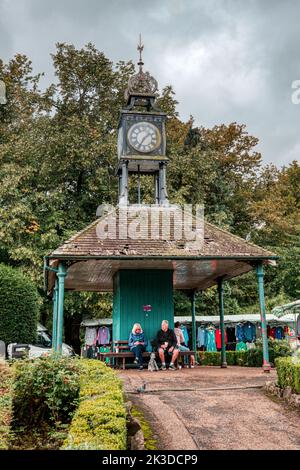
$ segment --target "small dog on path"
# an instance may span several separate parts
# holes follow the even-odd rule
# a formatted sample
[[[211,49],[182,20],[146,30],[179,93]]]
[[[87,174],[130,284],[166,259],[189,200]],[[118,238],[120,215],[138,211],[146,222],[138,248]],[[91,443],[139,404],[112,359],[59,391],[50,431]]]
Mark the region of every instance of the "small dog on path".
[[[159,369],[155,358],[156,356],[154,352],[153,351],[150,355],[150,359],[148,365],[148,371],[154,372],[152,371],[158,371]]]

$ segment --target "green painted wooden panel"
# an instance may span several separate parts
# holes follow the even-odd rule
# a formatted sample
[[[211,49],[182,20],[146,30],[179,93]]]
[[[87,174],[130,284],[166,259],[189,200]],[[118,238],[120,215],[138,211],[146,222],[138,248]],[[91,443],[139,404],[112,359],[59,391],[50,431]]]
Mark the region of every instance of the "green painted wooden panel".
[[[174,322],[173,291],[173,270],[120,270],[115,276],[114,280],[113,315],[113,332],[114,340],[127,340],[134,323],[140,323],[146,334],[149,340],[153,339],[160,328],[162,319],[168,320],[172,329]],[[151,312],[144,311],[144,305],[151,305]]]
[[[120,339],[120,324],[121,326],[120,317],[120,279],[119,272],[117,272],[114,277],[113,282],[113,335],[113,339],[116,340]]]

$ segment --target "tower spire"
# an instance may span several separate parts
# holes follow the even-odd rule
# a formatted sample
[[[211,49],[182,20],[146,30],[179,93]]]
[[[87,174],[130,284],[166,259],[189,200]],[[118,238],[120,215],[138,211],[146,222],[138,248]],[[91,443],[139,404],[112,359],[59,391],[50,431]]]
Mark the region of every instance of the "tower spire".
[[[142,67],[144,64],[142,58],[142,53],[144,48],[144,44],[142,44],[141,32],[139,35],[139,42],[137,46],[137,49],[139,53],[139,61],[138,63],[140,72],[142,72]]]

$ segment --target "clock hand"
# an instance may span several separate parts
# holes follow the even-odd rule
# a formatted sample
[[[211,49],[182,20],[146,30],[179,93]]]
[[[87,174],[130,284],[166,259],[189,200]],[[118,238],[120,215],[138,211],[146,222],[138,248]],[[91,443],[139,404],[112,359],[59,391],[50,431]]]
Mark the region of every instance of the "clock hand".
[[[150,136],[150,135],[148,132],[144,137],[140,143],[138,147],[140,149],[143,144],[143,143],[148,136]]]

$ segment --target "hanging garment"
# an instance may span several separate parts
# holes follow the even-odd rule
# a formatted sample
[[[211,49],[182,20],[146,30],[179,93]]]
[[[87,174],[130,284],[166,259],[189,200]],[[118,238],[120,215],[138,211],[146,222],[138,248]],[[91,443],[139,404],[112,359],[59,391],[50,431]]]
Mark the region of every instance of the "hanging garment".
[[[262,332],[261,325],[257,325],[256,328],[256,337],[257,339],[261,339],[262,337]]]
[[[199,348],[202,347],[206,345],[206,330],[202,327],[198,327],[197,340],[197,344]]]
[[[288,337],[289,326],[288,328],[288,326],[284,326],[284,336],[287,337]]]
[[[95,358],[96,350],[95,346],[90,345],[88,346],[87,347],[87,358],[92,359],[94,359]]]
[[[110,352],[110,348],[106,346],[105,348],[105,346],[101,346],[99,349],[100,354],[101,353],[105,353]],[[105,361],[108,365],[110,363],[110,359],[107,357],[106,356]]]
[[[87,327],[85,333],[85,345],[90,346],[94,345],[96,343],[97,333],[97,329],[94,327]]]
[[[221,331],[220,329],[216,329],[215,332],[215,337],[216,345],[217,349],[221,349],[222,347],[221,335]],[[227,334],[225,330],[224,334],[225,332],[225,345],[227,342]]]
[[[236,346],[236,351],[247,351],[247,346],[245,342],[241,341],[237,343]]]
[[[254,324],[250,322],[246,322],[243,326],[244,339],[246,342],[250,342],[255,341],[256,337],[256,331],[255,326]]]
[[[244,333],[244,329],[242,324],[238,324],[236,327],[236,340],[239,341],[243,341],[245,340]]]
[[[108,327],[104,326],[100,326],[98,330],[97,339],[97,343],[100,345],[106,345],[110,343],[110,332]]]
[[[282,340],[284,336],[283,332],[283,328],[281,327],[276,327],[275,334],[275,339]]]
[[[247,350],[255,349],[256,347],[254,342],[247,342],[246,344]]]
[[[276,327],[272,327],[271,329],[270,327],[270,331],[269,336],[273,338],[274,339],[275,339]]]
[[[296,332],[295,332],[294,328],[290,327],[288,327],[287,332],[288,337],[294,337],[296,336]]]
[[[233,327],[227,327],[226,330],[227,337],[228,343],[231,343],[236,342],[235,328]]]
[[[181,324],[180,330],[181,328],[184,340],[185,345],[188,346],[189,342],[189,336],[188,331],[186,326],[182,325]]]
[[[214,352],[217,351],[215,337],[215,331],[212,329],[207,329],[206,331],[207,335],[206,336],[206,350],[210,352]]]

